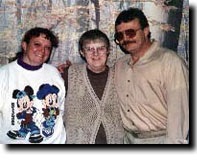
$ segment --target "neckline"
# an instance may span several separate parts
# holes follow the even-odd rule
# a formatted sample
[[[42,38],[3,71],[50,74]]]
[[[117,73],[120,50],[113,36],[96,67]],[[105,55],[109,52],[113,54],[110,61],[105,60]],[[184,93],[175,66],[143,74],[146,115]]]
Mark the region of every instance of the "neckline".
[[[96,73],[92,71],[87,67],[86,66],[87,72],[88,73],[92,75],[95,75],[96,76],[105,74],[107,72],[108,74],[109,68],[110,67],[106,66],[105,70],[101,72],[97,73]]]
[[[17,59],[17,63],[22,67],[27,70],[33,71],[37,70],[41,68],[43,64],[37,66],[33,66],[26,63],[22,60],[22,56],[21,56]]]

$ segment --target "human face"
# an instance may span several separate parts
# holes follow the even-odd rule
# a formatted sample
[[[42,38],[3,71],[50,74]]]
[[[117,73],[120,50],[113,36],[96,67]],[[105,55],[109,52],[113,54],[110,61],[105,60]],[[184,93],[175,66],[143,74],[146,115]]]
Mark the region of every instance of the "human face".
[[[147,44],[148,38],[149,28],[147,27],[143,29],[142,30],[138,19],[135,19],[129,22],[125,23],[124,22],[119,25],[116,26],[116,33],[117,33],[122,36],[118,37],[120,38],[118,42],[120,46],[128,52],[132,54],[142,54],[142,53],[144,49]]]
[[[39,37],[32,37],[29,43],[28,44],[25,42],[22,43],[22,47],[24,51],[23,56],[23,61],[28,64],[33,66],[37,66],[42,64],[49,58],[51,51],[52,47],[51,46],[51,41],[45,38],[45,35],[41,34]]]
[[[85,58],[86,59],[88,68],[92,71],[96,73],[99,73],[105,70],[106,66],[106,63],[108,55],[108,50],[106,45],[103,41],[99,40],[95,40],[97,41],[90,41],[84,45],[82,53],[81,53]]]

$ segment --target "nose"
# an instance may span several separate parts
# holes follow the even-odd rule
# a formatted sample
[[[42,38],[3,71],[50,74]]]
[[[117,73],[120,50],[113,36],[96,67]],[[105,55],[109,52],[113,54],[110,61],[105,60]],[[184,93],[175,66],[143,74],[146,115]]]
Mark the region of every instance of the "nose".
[[[46,50],[45,47],[40,47],[36,49],[41,53],[45,53]]]
[[[46,47],[42,47],[41,46],[40,51],[43,55],[47,55],[50,54],[50,50]]]
[[[124,41],[128,39],[130,37],[124,33],[126,32],[123,32],[123,39],[122,40]]]
[[[92,54],[97,55],[95,56],[99,55],[98,50],[97,48],[93,50]]]

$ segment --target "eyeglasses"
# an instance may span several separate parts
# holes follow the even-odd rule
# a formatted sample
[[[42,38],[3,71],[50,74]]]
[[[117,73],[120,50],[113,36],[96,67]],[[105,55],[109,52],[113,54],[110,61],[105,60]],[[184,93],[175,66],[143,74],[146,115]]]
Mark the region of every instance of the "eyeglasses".
[[[130,38],[132,38],[136,36],[137,31],[141,30],[141,28],[135,30],[133,29],[129,29],[122,32],[119,32],[115,33],[114,38],[114,40],[118,45],[120,41],[124,38],[124,34]]]
[[[93,48],[85,47],[83,48],[84,50],[87,54],[91,54],[91,56],[94,52],[94,54],[97,53],[100,55],[105,54],[103,53],[107,52],[107,47],[105,46],[100,46],[102,47]]]

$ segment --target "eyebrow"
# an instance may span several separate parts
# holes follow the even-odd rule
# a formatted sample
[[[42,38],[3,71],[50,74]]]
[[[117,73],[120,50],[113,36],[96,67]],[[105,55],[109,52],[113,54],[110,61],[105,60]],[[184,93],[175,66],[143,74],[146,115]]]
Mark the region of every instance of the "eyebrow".
[[[95,46],[90,47],[88,46],[84,46],[84,48],[95,48],[102,47],[106,47],[106,45],[101,45],[103,46],[97,46],[93,47]]]

